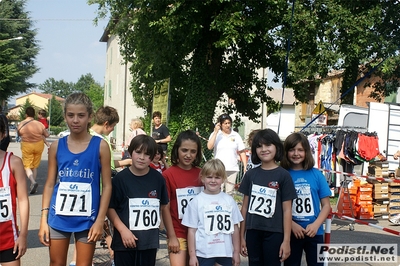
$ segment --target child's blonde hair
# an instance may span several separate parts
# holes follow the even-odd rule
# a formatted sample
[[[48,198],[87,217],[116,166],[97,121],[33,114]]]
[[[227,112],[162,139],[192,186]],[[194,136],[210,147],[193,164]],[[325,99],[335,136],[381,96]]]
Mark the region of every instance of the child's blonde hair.
[[[215,175],[221,177],[224,182],[227,178],[225,167],[222,161],[218,159],[211,159],[205,163],[200,172],[200,178],[206,177],[208,176]]]

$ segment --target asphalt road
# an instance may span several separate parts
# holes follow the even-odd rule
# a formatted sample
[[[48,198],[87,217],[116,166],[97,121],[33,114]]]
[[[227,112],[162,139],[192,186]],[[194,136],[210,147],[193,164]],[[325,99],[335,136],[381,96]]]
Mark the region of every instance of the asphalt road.
[[[30,219],[29,224],[28,247],[27,253],[21,258],[21,265],[28,266],[49,265],[49,260],[48,249],[40,243],[37,236],[39,227],[42,191],[43,191],[43,185],[47,177],[47,149],[43,152],[41,164],[38,170],[38,176],[37,180],[39,184],[37,193],[29,196],[30,202]],[[399,236],[370,226],[354,224],[354,230],[350,231],[349,221],[337,219],[332,220],[331,235],[331,243],[354,244],[380,244],[399,243]],[[165,266],[169,265],[168,255],[166,247],[166,239],[160,238],[160,248],[157,254],[157,266]],[[106,265],[109,259],[107,251],[98,243],[96,248],[95,255],[93,260],[95,265]],[[397,263],[344,263],[347,265],[381,265],[400,266],[400,251],[398,248],[397,253]],[[400,226],[394,226],[385,220],[372,220],[371,222],[381,227],[388,228],[396,231],[400,231]],[[11,142],[8,151],[13,152],[16,156],[21,156],[20,146],[19,143]],[[73,245],[71,241],[69,252],[68,262],[72,259]],[[243,257],[241,265],[247,265],[247,260]],[[329,265],[345,265],[342,263],[329,263]],[[301,265],[306,265],[304,259]],[[119,157],[119,154],[114,155]]]

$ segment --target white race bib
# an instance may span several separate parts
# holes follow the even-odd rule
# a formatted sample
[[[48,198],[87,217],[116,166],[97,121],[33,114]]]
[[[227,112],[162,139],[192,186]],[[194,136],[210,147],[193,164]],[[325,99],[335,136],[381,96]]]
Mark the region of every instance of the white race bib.
[[[134,198],[129,200],[129,230],[146,230],[158,228],[160,224],[160,203],[159,199],[153,198]]]
[[[184,188],[176,189],[177,200],[178,212],[179,219],[182,219],[185,212],[185,210],[189,202],[197,195],[203,190],[203,187],[191,187],[189,188]]]
[[[6,222],[12,220],[12,216],[13,216],[12,212],[12,208],[11,193],[10,187],[0,187],[0,222]]]
[[[310,186],[309,184],[302,184],[300,185],[295,185],[295,187],[297,195],[297,199],[294,199],[292,203],[292,216],[301,217],[315,216],[314,215],[314,210],[311,191]]]
[[[56,198],[56,215],[75,216],[90,216],[92,208],[92,193],[91,184],[86,183],[74,182],[60,182]]]
[[[211,235],[220,233],[229,234],[233,233],[234,229],[234,225],[232,219],[232,206],[218,205],[209,205],[204,207],[204,225],[206,234]]]
[[[250,194],[249,213],[250,213],[262,216],[266,218],[270,218],[274,215],[276,203],[277,190],[272,188],[257,185],[253,183],[252,187],[251,196]]]

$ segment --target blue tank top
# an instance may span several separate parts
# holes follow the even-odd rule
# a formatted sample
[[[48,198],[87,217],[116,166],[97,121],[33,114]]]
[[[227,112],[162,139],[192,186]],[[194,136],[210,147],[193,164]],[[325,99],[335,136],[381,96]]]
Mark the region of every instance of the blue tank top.
[[[93,135],[85,151],[75,154],[69,151],[67,143],[67,137],[61,138],[59,142],[56,156],[57,160],[58,181],[54,189],[51,200],[48,221],[49,226],[55,229],[66,232],[78,232],[90,229],[97,217],[100,204],[100,181],[101,167],[99,155],[101,138]]]

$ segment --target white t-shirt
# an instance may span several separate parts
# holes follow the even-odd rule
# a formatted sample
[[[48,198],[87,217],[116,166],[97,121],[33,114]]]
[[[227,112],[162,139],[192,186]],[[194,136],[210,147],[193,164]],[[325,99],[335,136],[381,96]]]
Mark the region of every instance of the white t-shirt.
[[[232,197],[223,192],[216,195],[212,195],[201,192],[197,195],[189,203],[182,220],[182,224],[191,228],[198,228],[195,235],[196,247],[196,255],[203,258],[224,257],[232,257],[233,253],[232,234],[234,230],[234,225],[239,224],[243,219],[238,207],[236,203]]]
[[[238,133],[232,130],[230,134],[226,136],[219,130],[216,137],[214,145],[214,158],[220,159],[224,164],[226,171],[239,171],[238,158],[238,152],[245,150],[245,146],[241,137]],[[209,137],[210,140],[214,133],[214,131]]]

